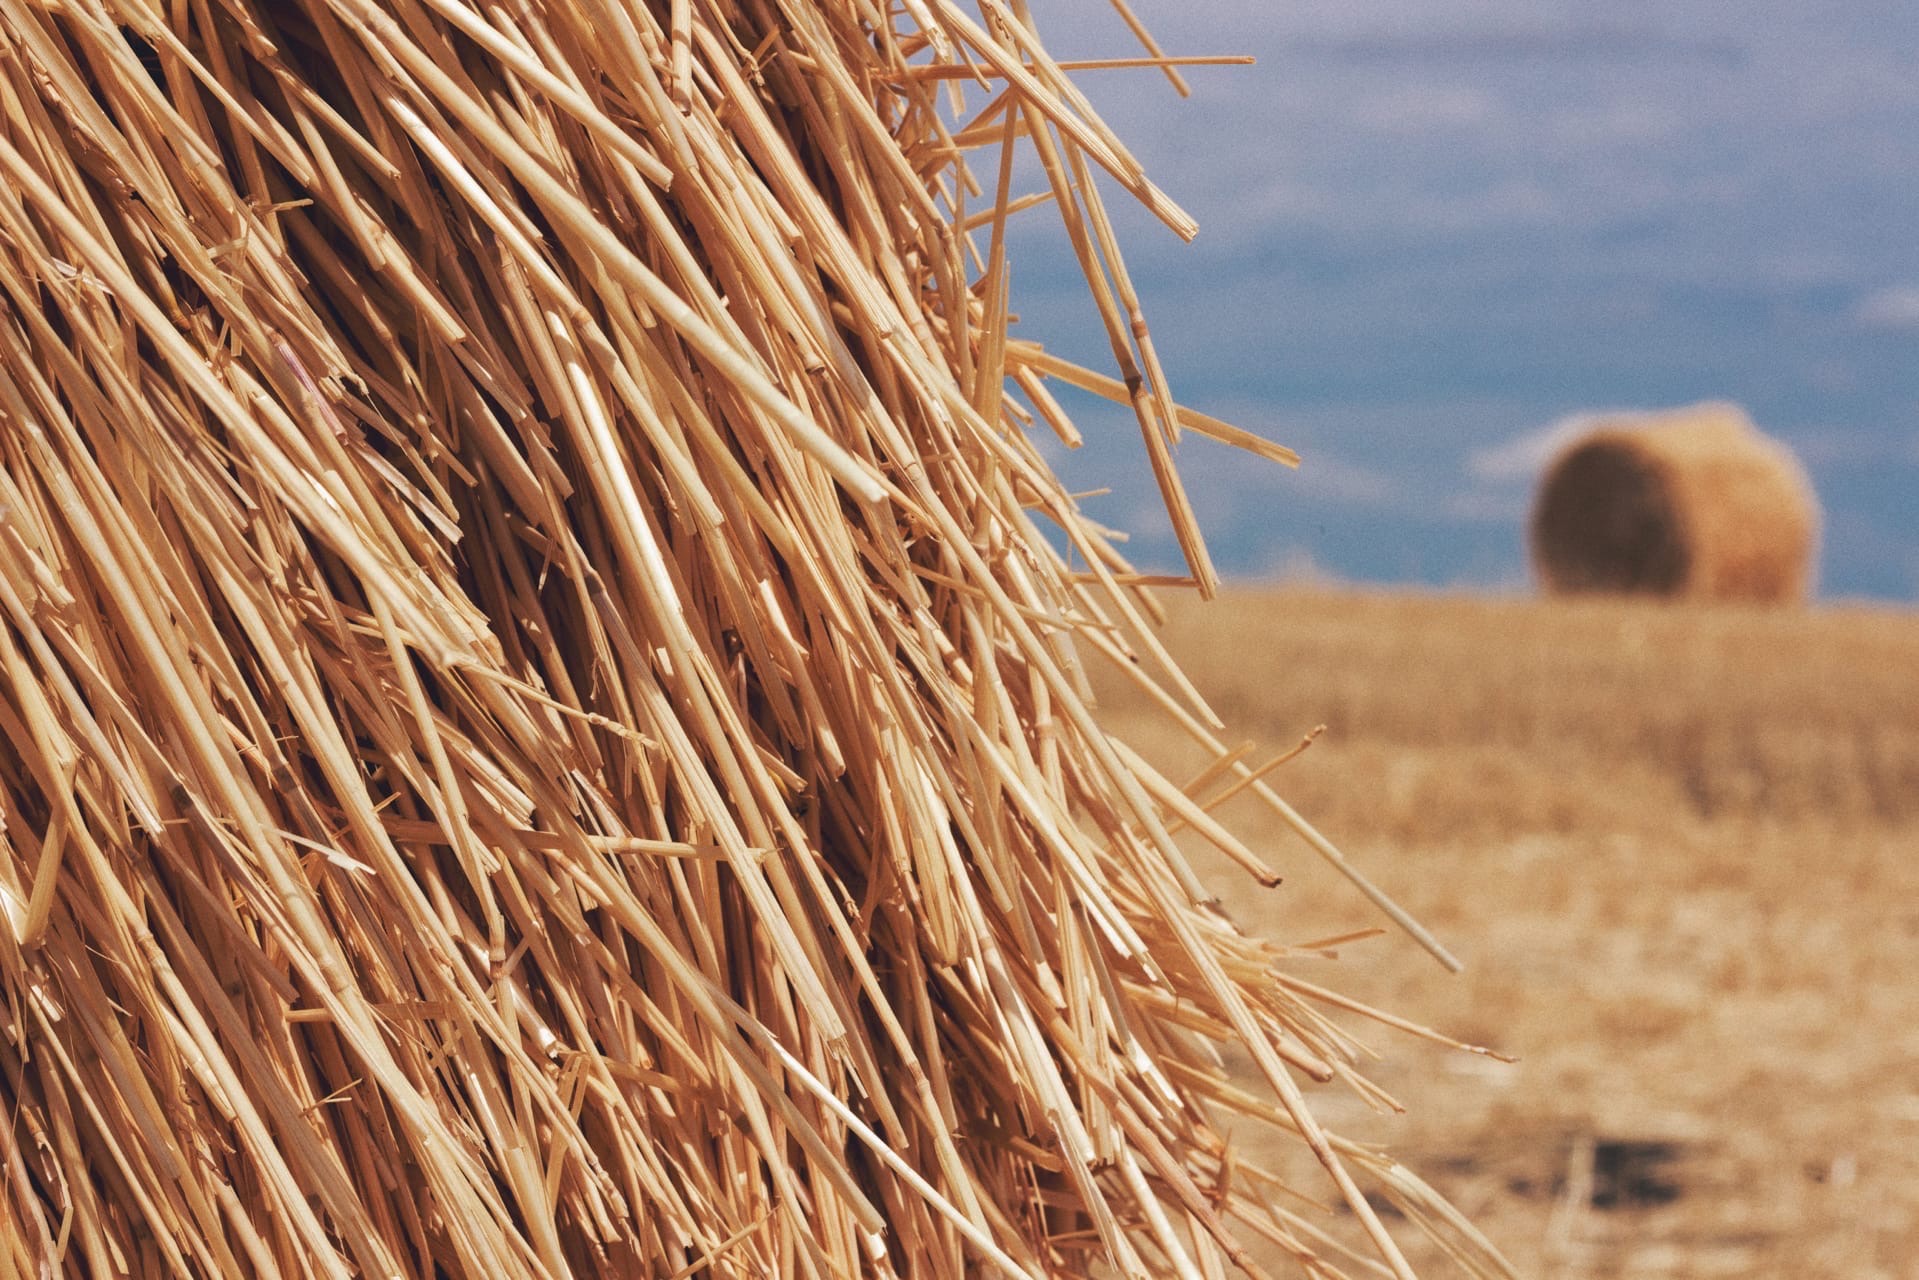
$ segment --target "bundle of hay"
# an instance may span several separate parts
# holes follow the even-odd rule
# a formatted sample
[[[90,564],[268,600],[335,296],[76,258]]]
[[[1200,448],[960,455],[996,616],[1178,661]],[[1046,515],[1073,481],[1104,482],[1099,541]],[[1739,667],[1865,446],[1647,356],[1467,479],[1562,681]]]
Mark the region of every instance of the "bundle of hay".
[[[1564,450],[1547,468],[1531,515],[1530,540],[1535,569],[1546,588],[1558,592],[1619,592],[1708,599],[1775,602],[1803,600],[1812,580],[1819,519],[1817,501],[1803,469],[1784,445],[1760,433],[1737,405],[1707,403],[1667,412],[1604,420]]]
[[[1137,309],[1093,175],[1191,232],[1037,43],[1021,4],[767,0],[0,1],[0,1064],[0,1274],[461,1277],[1079,1274],[1097,1258],[1126,1274],[1216,1275],[1256,1237],[1322,1275],[1340,1246],[1222,1138],[1229,1119],[1271,1122],[1311,1149],[1384,1266],[1408,1272],[1360,1184],[1366,1180],[1487,1269],[1491,1252],[1409,1173],[1315,1123],[1302,1082],[1359,1079],[1341,997],[1301,981],[1213,908],[1172,838],[1185,827],[1272,876],[1208,811],[1249,786],[1340,862],[1234,751],[1152,642],[1150,598],[1039,460],[1029,429],[1073,434],[1046,374],[1132,401],[1203,590],[1212,579],[1169,456],[1182,427],[1285,459],[1284,451],[1174,404]],[[1008,217],[1050,197],[1113,338],[1118,382],[1008,339]],[[1093,719],[1079,662],[1090,651],[1166,685],[1168,710],[1222,758],[1185,788],[1164,779]],[[1269,1091],[1237,1086],[1219,1064],[1222,1042],[1249,1049]],[[1014,192],[1014,147],[1032,145],[1046,188]]]

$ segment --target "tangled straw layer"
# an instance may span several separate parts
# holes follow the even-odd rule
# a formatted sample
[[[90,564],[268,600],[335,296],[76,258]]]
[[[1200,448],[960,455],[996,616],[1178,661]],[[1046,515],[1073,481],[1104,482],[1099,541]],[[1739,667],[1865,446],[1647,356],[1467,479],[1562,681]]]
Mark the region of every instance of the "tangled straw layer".
[[[1181,427],[1286,460],[1286,452],[1172,403],[1094,186],[1094,169],[1190,232],[1035,40],[1020,3],[727,0],[382,0],[0,0],[0,614],[0,971],[4,1181],[0,1274],[394,1276],[1079,1274],[1096,1256],[1125,1274],[1218,1275],[1254,1234],[1321,1275],[1337,1248],[1219,1137],[1227,1116],[1265,1117],[1313,1149],[1387,1268],[1407,1273],[1351,1168],[1488,1268],[1490,1251],[1410,1174],[1316,1126],[1294,1074],[1354,1082],[1355,1045],[1327,1017],[1351,1003],[1296,980],[1217,912],[1172,842],[1185,826],[1270,875],[1207,811],[1249,785],[1338,861],[1235,752],[1185,788],[1164,779],[1092,718],[1076,649],[1158,672],[1170,711],[1206,742],[1215,723],[1151,640],[1149,597],[1040,461],[1027,429],[1073,430],[1042,380],[1052,375],[1133,403],[1202,591],[1213,581],[1169,457]],[[1030,143],[1114,342],[1118,383],[1007,337],[1012,154]],[[1232,1085],[1214,1047],[1249,1047],[1274,1097]],[[1049,520],[1087,568],[1071,570],[1034,521]],[[997,165],[984,199],[963,158],[978,151]]]

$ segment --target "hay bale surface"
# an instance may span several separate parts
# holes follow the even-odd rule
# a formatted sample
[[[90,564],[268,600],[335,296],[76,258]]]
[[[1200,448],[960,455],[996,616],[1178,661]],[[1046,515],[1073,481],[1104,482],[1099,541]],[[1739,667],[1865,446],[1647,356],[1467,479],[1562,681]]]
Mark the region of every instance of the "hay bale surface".
[[[1737,405],[1708,403],[1677,410],[1602,421],[1562,451],[1545,471],[1530,519],[1530,544],[1535,572],[1548,591],[1630,593],[1701,599],[1788,602],[1803,600],[1812,584],[1819,522],[1818,504],[1805,472],[1785,445],[1760,433]]]
[[[1182,431],[1287,460],[1288,452],[1177,404],[1157,360],[1099,194],[1123,190],[1184,235],[1193,231],[1048,57],[1018,5],[856,1],[0,0],[0,1020],[0,1276],[557,1277],[1221,1275],[1252,1236],[1311,1271],[1344,1248],[1224,1135],[1269,1124],[1313,1153],[1361,1248],[1408,1275],[1369,1190],[1495,1271],[1493,1251],[1406,1170],[1319,1127],[1305,1090],[1365,1085],[1352,1003],[1294,975],[1302,956],[1244,933],[1216,909],[1173,838],[1185,829],[1277,881],[1208,811],[1249,788],[1340,870],[1352,867],[1279,799],[1157,647],[1151,594],[1045,467],[1035,434],[1076,438],[1049,378],[1132,404],[1202,592],[1213,579],[1170,456]],[[1113,377],[1011,339],[1007,222],[1056,215],[1113,344]],[[1109,659],[1149,686],[1218,763],[1181,786],[1100,727],[1080,664]],[[1243,1049],[1263,1083],[1230,1078],[1221,1047]],[[1014,189],[1023,147],[1037,153],[1038,191]]]

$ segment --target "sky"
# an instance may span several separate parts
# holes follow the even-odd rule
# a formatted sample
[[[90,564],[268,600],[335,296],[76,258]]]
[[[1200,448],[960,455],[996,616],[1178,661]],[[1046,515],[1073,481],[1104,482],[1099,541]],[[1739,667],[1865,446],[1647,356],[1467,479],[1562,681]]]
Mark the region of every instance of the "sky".
[[[1185,245],[1109,181],[1102,186],[1177,400],[1298,448],[1306,462],[1296,474],[1189,436],[1178,456],[1214,556],[1229,577],[1299,576],[1493,590],[1527,590],[1522,525],[1538,469],[1571,424],[1590,414],[1732,399],[1801,455],[1825,508],[1819,584],[1825,597],[1919,598],[1919,7],[1906,0],[1561,3],[1556,0],[1132,1],[1168,53],[1254,55],[1256,66],[1191,69],[1185,101],[1154,71],[1084,71],[1075,79],[1158,184],[1201,223],[1198,239]],[[1083,505],[1094,518],[1132,533],[1131,557],[1147,568],[1179,564],[1129,412],[1062,392],[1088,444],[1052,459],[1076,490],[1112,489]],[[1056,219],[1042,208],[1021,215],[1010,243],[1018,333],[1098,368],[1111,369],[1111,354]],[[1033,0],[1034,20],[1054,57],[1130,56],[1139,50],[1105,0]]]

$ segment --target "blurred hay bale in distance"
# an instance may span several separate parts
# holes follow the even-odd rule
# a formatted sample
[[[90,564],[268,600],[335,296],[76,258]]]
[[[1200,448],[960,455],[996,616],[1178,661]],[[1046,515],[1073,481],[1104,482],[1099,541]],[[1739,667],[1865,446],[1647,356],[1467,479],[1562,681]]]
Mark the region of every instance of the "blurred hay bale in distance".
[[[1561,452],[1544,473],[1531,515],[1530,544],[1535,572],[1548,591],[1561,593],[1600,592],[1762,602],[1803,601],[1813,581],[1819,522],[1818,502],[1803,468],[1785,445],[1759,432],[1739,406],[1715,402],[1659,413],[1603,420]]]

